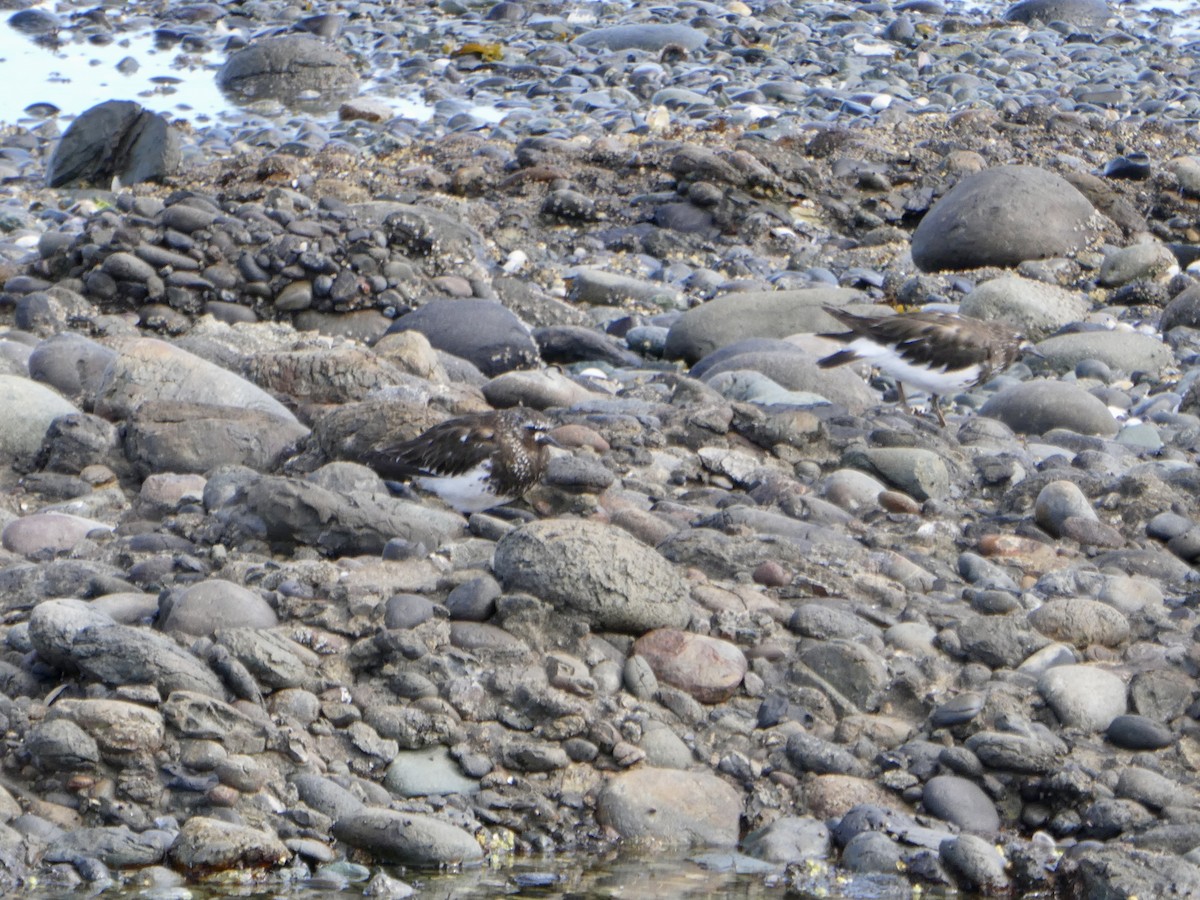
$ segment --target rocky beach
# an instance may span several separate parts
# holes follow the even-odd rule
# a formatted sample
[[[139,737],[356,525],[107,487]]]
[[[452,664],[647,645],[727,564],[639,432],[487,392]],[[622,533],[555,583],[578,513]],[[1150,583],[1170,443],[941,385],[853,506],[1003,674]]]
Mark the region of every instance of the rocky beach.
[[[165,900],[217,889],[444,897],[486,871],[508,892],[562,897],[582,887],[548,862],[675,854],[752,878],[766,896],[1200,897],[1200,699],[1196,692],[1200,541],[1200,67],[1187,14],[1087,0],[840,2],[355,2],[323,8],[280,2],[78,5],[0,0],[8,30],[35,46],[70,54],[151,36],[187,80],[216,83],[230,104],[215,115],[117,93],[89,109],[58,109],[29,84],[22,111],[0,136],[0,892],[52,896],[115,890]],[[360,463],[366,453],[458,416],[522,406],[542,412],[555,443],[543,478],[517,502],[467,516]],[[820,368],[842,325],[826,308],[880,314],[946,310],[1019,329],[1033,352],[944,402],[945,428],[922,395],[901,405],[895,380],[866,365]]]

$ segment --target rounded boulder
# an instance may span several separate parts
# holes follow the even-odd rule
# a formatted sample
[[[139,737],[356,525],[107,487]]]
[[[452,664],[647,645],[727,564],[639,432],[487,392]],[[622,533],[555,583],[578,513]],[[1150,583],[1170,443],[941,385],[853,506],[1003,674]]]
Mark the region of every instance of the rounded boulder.
[[[507,590],[527,591],[561,608],[583,615],[593,628],[639,634],[656,628],[683,627],[689,621],[688,591],[681,577],[666,560],[622,530],[589,521],[548,520],[529,523],[503,536],[496,548],[493,563],[494,573]]]
[[[1011,165],[989,168],[964,178],[931,207],[913,234],[911,250],[914,263],[923,271],[963,270],[989,266],[1010,267],[1025,261],[1066,255],[1085,246],[1091,233],[1092,205],[1074,186],[1058,175],[1036,167]]]

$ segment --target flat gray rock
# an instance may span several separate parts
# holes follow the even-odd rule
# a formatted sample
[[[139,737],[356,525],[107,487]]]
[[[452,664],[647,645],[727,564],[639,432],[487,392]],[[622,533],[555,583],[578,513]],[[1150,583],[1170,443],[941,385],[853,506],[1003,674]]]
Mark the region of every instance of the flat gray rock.
[[[914,263],[924,271],[964,270],[987,266],[1010,267],[1025,261],[1065,255],[1084,247],[1091,233],[1090,220],[1094,213],[1091,203],[1066,180],[1046,170],[1030,166],[1005,165],[966,176],[932,206],[913,233],[911,250]]]
[[[1037,343],[1037,351],[1043,356],[1045,364],[1057,371],[1070,371],[1081,361],[1087,359],[1100,360],[1115,370],[1128,374],[1136,372],[1157,372],[1174,364],[1174,355],[1168,346],[1153,336],[1134,332],[1105,330],[1079,332],[1051,337]]]
[[[292,444],[308,434],[308,429],[291,418],[284,418],[259,409],[191,402],[151,400],[143,403],[131,413],[126,430],[125,454],[142,475],[164,471],[202,474],[222,465],[243,465],[262,471],[272,470]]]
[[[336,838],[367,853],[380,862],[421,867],[437,867],[479,862],[484,853],[472,833],[431,816],[397,812],[386,809],[365,807],[340,817],[334,824],[333,833]]]
[[[836,332],[842,329],[839,323],[822,309],[823,305],[841,306],[864,301],[863,295],[857,291],[839,288],[815,288],[785,291],[754,291],[726,294],[685,312],[670,328],[665,349],[666,357],[692,363],[727,345],[752,337],[781,338],[798,333]]]
[[[1077,385],[1062,382],[1037,380],[1020,383],[1004,389],[989,399],[980,410],[980,415],[997,418],[1018,433],[1040,435],[1057,427],[1083,434],[1111,437],[1118,432],[1119,426],[1104,403]]]
[[[284,406],[264,391],[240,376],[182,349],[154,338],[138,338],[123,346],[106,371],[99,386],[95,409],[97,414],[110,419],[127,419],[139,405],[152,400],[182,403],[196,403],[245,408],[265,412],[289,424],[298,425],[298,419]]]
[[[634,49],[660,51],[665,47],[673,44],[681,46],[688,50],[695,50],[707,44],[707,35],[698,29],[683,25],[638,23],[629,25],[620,25],[597,29],[583,34],[574,39],[574,44],[585,47],[599,47],[614,51]]]

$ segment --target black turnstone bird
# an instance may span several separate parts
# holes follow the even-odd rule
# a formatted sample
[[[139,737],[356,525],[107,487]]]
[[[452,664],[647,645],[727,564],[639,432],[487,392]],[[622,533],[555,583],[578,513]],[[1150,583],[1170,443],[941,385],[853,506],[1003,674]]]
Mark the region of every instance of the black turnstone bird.
[[[1023,336],[1004,323],[986,321],[951,313],[919,311],[888,316],[856,315],[840,309],[825,307],[826,311],[851,330],[841,333],[821,335],[848,344],[847,348],[819,360],[818,366],[828,368],[864,360],[896,378],[901,402],[907,408],[904,384],[931,394],[933,411],[944,428],[945,420],[938,405],[939,397],[976,385],[1009,367],[1021,353],[1033,349]]]
[[[502,505],[520,497],[543,476],[548,460],[548,446],[558,446],[547,431],[553,424],[541,414],[528,409],[516,408],[467,415],[442,422],[409,441],[366,451],[362,460],[387,480],[409,480],[422,489],[433,493],[459,512],[478,512]]]

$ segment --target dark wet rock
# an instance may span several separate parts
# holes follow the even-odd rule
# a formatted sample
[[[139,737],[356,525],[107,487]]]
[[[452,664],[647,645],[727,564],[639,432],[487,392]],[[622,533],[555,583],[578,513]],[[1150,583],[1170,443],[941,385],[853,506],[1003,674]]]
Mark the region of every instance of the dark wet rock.
[[[50,862],[70,862],[79,858],[94,857],[110,867],[119,868],[150,866],[162,863],[175,836],[160,829],[151,829],[138,833],[123,825],[76,828],[67,832],[48,849],[46,857]]]
[[[839,330],[839,324],[821,308],[825,305],[841,306],[863,301],[863,295],[856,291],[837,288],[819,288],[791,291],[730,293],[687,311],[671,328],[664,353],[669,358],[681,358],[691,364],[724,346],[752,337],[782,338],[795,333],[833,332]]]
[[[73,772],[93,767],[100,761],[100,754],[95,739],[72,721],[60,719],[40,723],[31,729],[25,740],[25,749],[36,766],[44,772]]]
[[[922,804],[930,814],[953,824],[966,831],[988,835],[993,834],[1000,829],[1000,818],[992,801],[982,789],[973,781],[953,775],[938,775],[926,782],[922,795]]]
[[[349,57],[321,41],[307,35],[284,35],[261,39],[232,54],[218,72],[217,82],[220,87],[246,100],[277,98],[289,104],[304,99],[303,95],[312,92],[324,99],[339,99],[353,94],[358,88],[358,76]]]
[[[958,876],[961,885],[968,890],[979,891],[987,893],[1002,891],[1008,887],[1009,880],[1005,870],[1005,860],[992,842],[976,835],[966,834],[944,841],[939,848],[939,855],[943,863]]]
[[[389,334],[410,330],[423,334],[435,348],[470,361],[489,377],[512,370],[535,367],[539,362],[538,348],[529,330],[513,313],[497,302],[482,300],[440,300],[431,302],[401,318],[389,329]]]
[[[1090,202],[1063,178],[1038,167],[1005,165],[968,175],[938,201],[922,219],[912,238],[912,261],[923,271],[977,268],[987,266],[1012,267],[1024,261],[1064,255],[1082,249],[1089,237],[1094,210]]]
[[[1155,750],[1167,747],[1174,743],[1176,737],[1167,726],[1141,715],[1117,715],[1109,724],[1105,732],[1108,740],[1120,748],[1134,750]]]
[[[373,808],[363,808],[339,816],[333,827],[334,836],[353,847],[361,849],[380,862],[422,867],[435,867],[476,862],[484,856],[480,846],[468,831],[431,816]]]
[[[769,825],[747,835],[742,844],[743,851],[754,857],[780,863],[798,863],[808,860],[829,858],[831,848],[831,836],[829,828],[824,822],[810,818],[790,816],[777,819]]]
[[[279,867],[290,859],[291,854],[278,837],[265,831],[208,817],[193,816],[184,823],[169,851],[169,857],[174,865],[199,877],[233,869],[261,870]]]
[[[291,418],[285,418],[257,409],[181,401],[150,401],[142,402],[131,414],[127,424],[125,448],[127,456],[137,471],[143,474],[164,471],[199,474],[224,465],[242,465],[261,471],[271,471],[294,442],[308,434],[308,429]]]
[[[1170,896],[1200,896],[1200,867],[1178,856],[1157,852],[1133,850],[1090,842],[1066,856],[1060,865],[1061,879],[1067,884],[1089,896]]]
[[[738,814],[741,805],[737,790],[716,776],[706,772],[686,772],[645,767],[627,772],[610,779],[598,795],[597,818],[630,842],[648,841],[658,845],[682,847],[699,845],[734,846],[738,839]]]
[[[586,521],[551,520],[527,524],[505,535],[497,545],[493,565],[497,577],[507,590],[523,590],[585,617],[594,628],[640,634],[655,628],[684,626],[690,617],[686,589],[677,572],[655,553],[621,530]]]
[[[633,653],[644,657],[659,680],[685,691],[701,703],[718,703],[729,699],[739,687],[747,669],[746,659],[737,647],[725,641],[674,629],[658,629],[642,636],[633,644]]]
[[[156,685],[164,696],[175,690],[191,690],[219,697],[225,692],[212,672],[193,656],[166,637],[143,628],[120,625],[80,601],[54,600],[40,604],[30,618],[30,634],[34,648],[50,664],[78,670],[87,677],[108,685],[139,683]]]
[[[815,736],[801,732],[796,732],[788,739],[786,751],[789,760],[800,773],[810,772],[820,774],[842,774],[860,776],[865,774],[866,768],[849,750]]]
[[[175,172],[182,160],[179,135],[162,115],[149,111],[133,101],[112,100],[94,106],[80,114],[70,125],[56,148],[47,168],[46,182],[51,187],[60,187],[76,181],[107,188],[115,178],[125,185],[162,178]]]
[[[1118,425],[1103,402],[1076,385],[1053,381],[1030,381],[1005,388],[988,400],[980,410],[980,415],[996,417],[1018,433],[1040,435],[1056,428],[1063,428],[1083,434],[1110,436],[1117,434]]]

